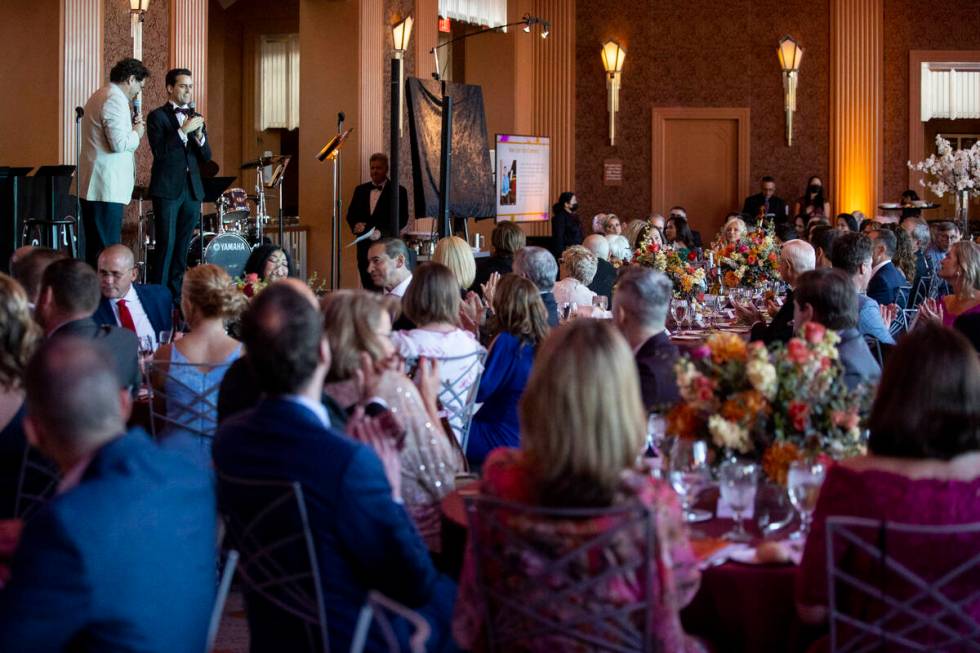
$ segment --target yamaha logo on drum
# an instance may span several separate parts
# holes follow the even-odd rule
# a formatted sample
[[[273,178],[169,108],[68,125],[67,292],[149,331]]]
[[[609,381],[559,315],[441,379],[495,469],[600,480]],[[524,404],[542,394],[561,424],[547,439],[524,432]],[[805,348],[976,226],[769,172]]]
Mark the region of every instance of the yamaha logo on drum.
[[[240,241],[234,241],[230,242],[213,242],[210,248],[217,252],[226,251],[240,251],[249,252],[250,250],[246,242]]]

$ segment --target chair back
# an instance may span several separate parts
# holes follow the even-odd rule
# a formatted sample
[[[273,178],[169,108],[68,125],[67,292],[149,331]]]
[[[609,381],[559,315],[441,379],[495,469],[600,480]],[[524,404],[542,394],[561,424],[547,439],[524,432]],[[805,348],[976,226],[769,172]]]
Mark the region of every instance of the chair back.
[[[258,603],[284,617],[284,622],[293,623],[303,630],[298,639],[308,642],[310,651],[328,651],[327,622],[318,563],[301,484],[296,482],[236,478],[218,472],[218,500],[227,530],[226,543],[239,552],[238,574],[245,587],[247,610],[253,610]]]
[[[658,598],[657,566],[659,558],[652,511],[638,501],[603,509],[551,509],[511,503],[484,496],[466,496],[470,543],[474,556],[477,591],[485,607],[485,629],[489,651],[586,651],[647,652],[663,648],[654,636],[653,609]]]
[[[360,613],[349,653],[362,653],[365,649],[370,628],[373,623],[377,623],[389,653],[400,653],[401,647],[387,613],[391,613],[406,620],[415,629],[409,640],[409,650],[413,653],[425,653],[426,645],[431,629],[425,617],[376,591],[372,590],[369,594],[367,600]]]
[[[896,651],[980,651],[980,523],[941,526],[901,524],[863,518],[838,516],[828,518],[826,534],[831,650],[836,652],[881,650]]]
[[[484,370],[484,364],[487,354],[486,350],[480,349],[469,354],[450,357],[425,357],[439,362],[441,380],[440,384],[439,399],[446,420],[453,431],[464,452],[466,451],[470,427],[475,410],[475,401]],[[418,363],[418,358],[410,358],[405,361],[409,371],[414,370]]]
[[[24,450],[15,499],[14,517],[26,522],[32,518],[55,493],[61,478],[61,473],[55,464],[43,456],[33,446],[27,446]]]
[[[214,650],[214,644],[220,625],[224,609],[239,557],[238,552],[233,549],[226,552],[221,570],[220,576],[208,631],[207,648],[208,653]]]
[[[149,389],[150,433],[156,439],[174,432],[187,432],[196,439],[212,442],[217,426],[217,408],[218,392],[225,373],[232,363],[207,364],[167,361],[150,361],[144,366],[145,386]]]

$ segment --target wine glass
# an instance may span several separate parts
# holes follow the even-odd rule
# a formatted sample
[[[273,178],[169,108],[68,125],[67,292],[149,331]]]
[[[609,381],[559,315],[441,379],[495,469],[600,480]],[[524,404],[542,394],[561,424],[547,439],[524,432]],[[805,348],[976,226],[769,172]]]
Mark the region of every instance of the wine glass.
[[[711,513],[705,510],[694,509],[692,506],[698,495],[710,483],[710,473],[707,457],[707,445],[705,441],[686,438],[677,438],[671,448],[669,466],[669,477],[671,485],[680,498],[686,522],[701,522],[711,519]]]
[[[801,516],[801,528],[791,535],[789,539],[800,540],[805,540],[809,530],[820,489],[826,474],[826,469],[824,465],[818,462],[802,461],[793,461],[789,468],[787,485],[790,499],[794,507]]]
[[[671,304],[671,313],[679,330],[683,330],[683,325],[688,313],[688,306],[686,300],[680,300],[674,299]]]
[[[138,337],[138,353],[141,370],[145,370],[145,367],[152,357],[154,353],[154,344],[152,336],[148,335]]]
[[[780,485],[764,482],[759,485],[756,495],[755,516],[758,527],[763,539],[787,527],[792,521],[795,513],[785,489]]]
[[[608,305],[608,298],[603,295],[595,295],[592,299],[592,305],[597,308],[604,313],[607,309]]]
[[[159,333],[158,344],[162,346],[163,345],[171,343],[173,338],[173,330],[161,330]]]
[[[735,527],[723,537],[734,542],[746,542],[752,539],[748,532],[744,529],[743,518],[744,512],[754,505],[759,472],[759,466],[753,463],[730,458],[719,467],[720,494],[722,499],[734,512]]]

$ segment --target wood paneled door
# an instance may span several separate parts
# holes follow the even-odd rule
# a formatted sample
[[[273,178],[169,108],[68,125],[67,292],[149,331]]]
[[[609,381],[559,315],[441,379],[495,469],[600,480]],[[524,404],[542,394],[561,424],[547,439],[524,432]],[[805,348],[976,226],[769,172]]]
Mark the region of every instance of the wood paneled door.
[[[666,214],[671,206],[680,205],[685,207],[693,229],[699,230],[706,246],[720,229],[727,213],[740,210],[745,197],[749,194],[749,169],[750,153],[749,126],[750,110],[746,108],[655,108],[653,112],[652,147],[652,211]]]

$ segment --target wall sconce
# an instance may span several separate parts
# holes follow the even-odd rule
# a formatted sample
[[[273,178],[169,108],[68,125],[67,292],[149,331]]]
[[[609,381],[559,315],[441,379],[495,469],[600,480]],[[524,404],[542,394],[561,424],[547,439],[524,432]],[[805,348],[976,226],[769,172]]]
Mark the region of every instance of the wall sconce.
[[[130,0],[131,22],[131,32],[133,40],[133,57],[142,60],[142,24],[149,4],[149,0]]]
[[[610,145],[615,146],[615,117],[619,107],[619,94],[621,74],[626,52],[616,41],[610,40],[603,45],[601,53],[603,65],[606,73],[609,120],[609,131]]]
[[[795,39],[785,34],[779,41],[778,56],[783,75],[783,81],[785,101],[786,121],[786,136],[788,146],[792,146],[792,124],[793,114],[796,109],[796,97],[799,69],[803,54],[803,50]]]
[[[404,93],[404,55],[408,47],[414,21],[412,17],[408,16],[396,24],[392,28],[392,32],[394,47],[393,58],[398,61],[398,128],[400,137],[403,133]]]

